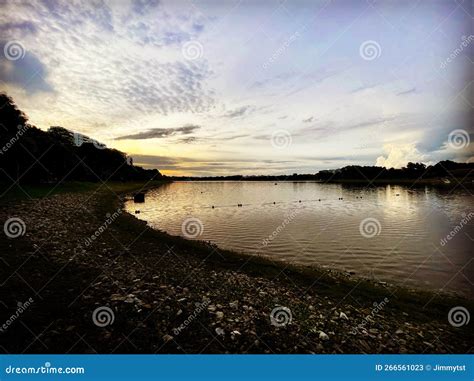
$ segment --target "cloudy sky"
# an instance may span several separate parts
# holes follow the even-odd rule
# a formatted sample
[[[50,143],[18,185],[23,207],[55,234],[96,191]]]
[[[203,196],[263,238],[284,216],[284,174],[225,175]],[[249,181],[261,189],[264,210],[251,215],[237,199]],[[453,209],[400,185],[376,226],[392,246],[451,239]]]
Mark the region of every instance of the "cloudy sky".
[[[85,134],[132,155],[136,164],[159,169],[165,174],[198,175],[310,173],[349,164],[403,166],[408,161],[435,162],[442,159],[473,160],[472,112],[474,104],[472,77],[474,42],[469,1],[326,1],[275,1],[265,0],[243,1],[142,0],[122,1],[7,1],[0,2],[0,69],[1,89],[11,95],[33,124],[43,129],[58,125]]]

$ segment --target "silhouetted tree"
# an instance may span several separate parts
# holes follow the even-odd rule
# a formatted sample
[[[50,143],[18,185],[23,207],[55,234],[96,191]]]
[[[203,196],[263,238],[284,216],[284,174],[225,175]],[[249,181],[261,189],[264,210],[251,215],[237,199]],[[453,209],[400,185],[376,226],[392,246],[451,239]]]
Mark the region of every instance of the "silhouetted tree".
[[[28,124],[28,119],[16,106],[12,99],[5,94],[0,94],[0,182],[9,184],[14,183],[27,183],[54,182],[74,180],[83,181],[104,181],[109,180],[132,181],[140,181],[162,177],[158,170],[147,170],[134,166],[124,153],[114,149],[110,149],[86,136],[74,133],[60,126],[53,126],[46,132]]]

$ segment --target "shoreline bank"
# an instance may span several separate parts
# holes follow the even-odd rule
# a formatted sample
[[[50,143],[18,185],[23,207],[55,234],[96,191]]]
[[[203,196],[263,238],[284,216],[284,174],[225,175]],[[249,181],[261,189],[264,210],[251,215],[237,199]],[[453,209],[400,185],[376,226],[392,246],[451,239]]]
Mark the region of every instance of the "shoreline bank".
[[[472,301],[461,298],[374,284],[367,280],[350,278],[341,273],[289,265],[227,251],[200,242],[190,241],[151,229],[142,221],[124,212],[86,249],[83,239],[102,225],[106,215],[123,206],[124,196],[133,192],[132,185],[116,188],[117,194],[104,189],[91,197],[91,191],[58,194],[43,200],[25,202],[3,209],[2,217],[14,212],[24,218],[28,230],[24,237],[1,243],[9,250],[4,259],[14,268],[16,262],[32,287],[3,270],[2,281],[12,294],[5,302],[10,308],[15,298],[27,300],[33,289],[38,293],[37,301],[21,317],[32,331],[46,328],[47,349],[34,342],[27,351],[38,353],[51,351],[58,353],[72,348],[72,353],[86,353],[92,349],[100,353],[404,353],[467,353],[473,338],[466,327],[454,328],[448,322],[447,314],[453,306],[463,305],[472,311]],[[18,333],[22,325],[16,325],[5,332],[8,345],[14,352],[27,342],[28,332]],[[114,312],[114,323],[106,327],[98,327],[91,322],[91,314],[103,305]],[[282,326],[272,324],[272,311],[280,307],[280,316],[291,316],[291,320]],[[14,334],[19,335],[18,345],[13,344]],[[76,333],[86,341],[90,348],[77,338]],[[64,311],[60,311],[61,301],[65,304]],[[183,330],[175,330],[187,322]]]

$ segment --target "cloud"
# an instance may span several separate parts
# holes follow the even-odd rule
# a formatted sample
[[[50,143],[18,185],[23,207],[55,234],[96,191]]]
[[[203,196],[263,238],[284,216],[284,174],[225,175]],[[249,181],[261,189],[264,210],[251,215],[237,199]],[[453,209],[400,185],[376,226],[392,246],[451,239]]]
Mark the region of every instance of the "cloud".
[[[408,162],[422,162],[426,164],[430,164],[430,158],[426,155],[421,153],[417,148],[415,143],[409,143],[407,144],[388,144],[384,145],[384,151],[388,154],[385,156],[379,156],[376,161],[376,165],[388,168],[400,168],[406,166]]]
[[[12,54],[18,54],[19,59],[13,60],[6,59],[4,52],[7,41],[0,41],[0,48],[2,53],[0,56],[0,80],[6,83],[13,84],[33,93],[41,91],[45,92],[49,92],[53,90],[50,84],[46,80],[48,73],[45,66],[35,55],[30,52],[25,50],[23,46],[18,43],[16,46],[17,50]]]
[[[363,84],[358,87],[350,91],[351,94],[359,93],[360,92],[371,89],[375,88],[380,85],[376,84]]]
[[[178,143],[189,144],[196,142],[199,139],[195,137],[185,137],[187,138],[182,138],[177,141]]]
[[[132,0],[132,7],[133,11],[140,15],[144,15],[145,13],[150,11],[155,7],[159,5],[159,1],[157,0]]]
[[[114,140],[139,140],[160,138],[164,138],[176,135],[187,135],[192,133],[202,127],[195,125],[186,125],[181,127],[175,128],[156,128],[134,134],[126,135],[118,137]],[[190,142],[189,138],[185,138]]]
[[[248,105],[246,105],[233,110],[228,111],[224,113],[223,117],[230,118],[236,118],[244,116],[249,114],[255,110],[255,107]]]
[[[417,91],[416,87],[412,87],[414,88],[411,88],[407,90],[399,92],[396,95],[398,96],[410,94],[418,92]]]
[[[34,34],[38,31],[34,23],[27,21],[21,21],[19,22],[7,22],[0,24],[0,32],[4,32],[19,31],[24,34],[25,34],[29,33]]]

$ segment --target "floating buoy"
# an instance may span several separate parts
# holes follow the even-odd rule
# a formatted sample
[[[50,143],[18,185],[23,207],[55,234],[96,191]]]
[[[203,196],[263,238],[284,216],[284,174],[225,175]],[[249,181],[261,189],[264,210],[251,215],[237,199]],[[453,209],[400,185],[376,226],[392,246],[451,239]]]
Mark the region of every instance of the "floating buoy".
[[[273,204],[276,204],[276,202],[273,202]]]
[[[301,203],[301,200],[299,200],[299,203]]]
[[[321,200],[322,199],[318,199],[319,203]]]
[[[213,204],[212,207],[213,210],[215,208]]]
[[[277,183],[274,183],[274,185],[277,185]]]
[[[237,204],[238,207],[242,207],[242,204]]]
[[[400,194],[396,194],[396,196],[400,196]]]
[[[135,214],[140,214],[140,210],[135,210]]]

